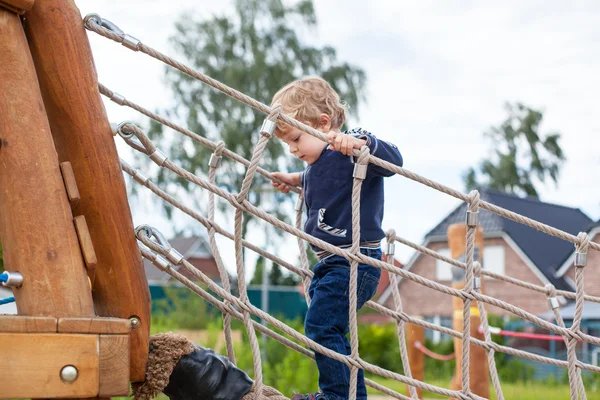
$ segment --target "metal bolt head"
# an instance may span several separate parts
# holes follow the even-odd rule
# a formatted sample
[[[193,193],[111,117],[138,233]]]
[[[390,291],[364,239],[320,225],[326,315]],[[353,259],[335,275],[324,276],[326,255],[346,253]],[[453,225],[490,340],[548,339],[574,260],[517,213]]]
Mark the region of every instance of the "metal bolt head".
[[[73,383],[78,377],[78,371],[75,367],[71,365],[66,365],[68,366],[63,367],[60,372],[60,376],[63,381],[67,383]]]
[[[131,326],[132,329],[136,329],[140,324],[141,322],[139,318],[135,317],[132,317],[128,320],[130,320]]]

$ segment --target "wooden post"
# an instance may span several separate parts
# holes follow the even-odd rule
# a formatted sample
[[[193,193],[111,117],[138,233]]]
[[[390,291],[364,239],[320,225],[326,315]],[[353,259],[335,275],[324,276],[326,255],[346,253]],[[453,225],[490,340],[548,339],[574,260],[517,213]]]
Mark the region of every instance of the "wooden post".
[[[487,356],[484,350],[471,344],[470,353],[470,366],[469,370],[470,384],[471,391],[476,394],[485,398],[489,398],[489,378]],[[465,256],[466,249],[466,240],[467,226],[464,224],[452,224],[448,229],[448,241],[451,252],[451,258],[458,259]],[[462,340],[455,338],[454,341],[456,358],[456,365],[455,372],[451,384],[451,390],[460,390],[462,387]],[[483,340],[483,335],[478,332],[481,322],[477,303],[472,301],[470,311],[470,331],[471,337]],[[453,297],[453,329],[462,333],[463,323],[463,301],[457,297]],[[483,229],[478,225],[475,236],[475,240],[476,254],[475,261],[482,261],[483,257]],[[453,270],[454,279],[452,286],[459,289],[465,288],[464,271],[457,268]],[[483,290],[483,278],[482,280],[482,292]],[[460,278],[456,279],[458,275]]]
[[[73,207],[75,216],[83,215],[86,219],[97,260],[93,293],[94,304],[98,315],[124,318],[137,317],[141,323],[131,334],[131,381],[144,381],[149,339],[150,295],[139,251],[133,231],[133,225],[124,182],[112,133],[98,89],[98,83],[90,47],[79,10],[73,0],[45,0],[36,2],[26,16],[24,23],[57,151],[61,162],[71,162],[80,194],[80,202]]]
[[[73,317],[77,316],[90,317],[95,314],[86,272],[73,222],[71,210],[65,190],[33,63],[19,15],[0,7],[0,53],[2,57],[0,64],[0,238],[2,242],[5,266],[8,271],[17,271],[24,275],[23,287],[14,291],[19,314],[31,316]]]
[[[412,375],[413,378],[424,382],[424,375],[425,365],[424,354],[418,349],[416,347],[417,342],[425,346],[425,336],[423,327],[417,325],[406,323],[406,334],[408,357]],[[422,389],[417,388],[418,399],[422,399]],[[407,384],[406,391],[407,396],[410,396],[409,388]]]
[[[0,7],[3,7],[8,10],[18,14],[22,14],[29,10],[33,6],[34,0],[0,0]]]

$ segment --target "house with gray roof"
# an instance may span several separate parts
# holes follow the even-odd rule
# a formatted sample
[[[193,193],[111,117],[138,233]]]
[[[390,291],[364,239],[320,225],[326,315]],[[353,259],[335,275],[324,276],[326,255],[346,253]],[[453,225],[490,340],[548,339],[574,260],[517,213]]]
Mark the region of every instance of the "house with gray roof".
[[[558,289],[574,291],[574,283],[569,272],[575,245],[480,208],[479,221],[483,229],[484,243],[482,259],[483,268],[498,273],[543,286],[550,283]],[[600,226],[579,209],[544,202],[534,198],[523,198],[494,190],[482,189],[479,194],[483,200],[575,235],[586,230],[598,240],[600,236]],[[419,315],[439,324],[450,326],[453,312],[451,299],[446,295],[418,284],[408,279],[403,279],[399,282],[404,311],[412,315]],[[496,279],[486,278],[484,284],[484,292],[496,298],[508,302],[537,315],[548,312],[547,296]],[[425,235],[423,246],[450,257],[447,235],[448,227],[455,223],[464,223],[467,209],[467,203],[462,203]],[[416,252],[407,264],[405,269],[448,286],[452,285],[451,265],[429,256]],[[586,293],[600,295],[599,275],[600,263],[592,258],[586,270]],[[377,301],[394,309],[390,286]],[[487,310],[492,314],[507,315],[507,311],[488,305]],[[565,299],[561,298],[563,304],[567,303]],[[600,256],[596,251],[593,257]]]
[[[185,259],[200,271],[207,275],[211,279],[221,285],[221,279],[216,262],[210,250],[208,238],[202,235],[197,236],[177,237],[168,240],[172,247],[182,254]],[[160,270],[154,266],[148,260],[144,259],[144,267],[149,286],[164,286],[175,281],[169,274]],[[198,280],[188,271],[180,266],[177,271],[193,281]]]

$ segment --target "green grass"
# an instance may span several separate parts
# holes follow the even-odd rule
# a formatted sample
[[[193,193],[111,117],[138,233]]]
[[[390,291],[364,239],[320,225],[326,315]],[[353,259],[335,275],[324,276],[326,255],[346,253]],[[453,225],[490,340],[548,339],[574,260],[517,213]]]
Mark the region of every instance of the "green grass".
[[[531,382],[527,383],[501,383],[501,385],[505,399],[534,400],[564,400],[570,398],[570,391],[568,385],[560,385],[548,384],[537,382]],[[389,388],[403,394],[407,394],[405,385],[397,381],[373,376],[372,380]],[[587,400],[600,400],[600,388],[586,387]],[[429,384],[444,388],[449,388],[449,381],[425,381]],[[446,399],[448,398],[434,393],[424,392],[423,397],[427,399]],[[373,388],[367,387],[368,394],[376,395],[381,393]],[[490,386],[490,399],[497,400],[492,386]]]

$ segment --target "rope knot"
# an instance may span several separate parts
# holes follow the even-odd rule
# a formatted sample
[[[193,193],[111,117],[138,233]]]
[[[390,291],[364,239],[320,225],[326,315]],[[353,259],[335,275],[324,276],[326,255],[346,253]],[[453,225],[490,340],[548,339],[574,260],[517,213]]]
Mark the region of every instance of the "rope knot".
[[[469,193],[468,197],[469,201],[469,211],[475,212],[478,211],[480,202],[480,195],[479,191],[475,190],[474,190]]]
[[[580,232],[577,237],[578,239],[578,243],[574,246],[576,246],[576,250],[581,253],[587,253],[588,251],[590,240],[588,234],[585,232]]]
[[[479,261],[475,261],[473,264],[473,269],[474,275],[475,277],[479,277],[481,274],[482,269],[481,264]]]
[[[279,103],[272,107],[271,111],[268,116],[267,119],[271,121],[276,122],[282,110],[282,107]]]
[[[224,149],[225,147],[225,143],[221,140],[219,140],[216,144],[216,148],[214,152],[215,155],[219,157],[221,157]]]
[[[389,229],[386,233],[386,239],[388,243],[394,243],[396,239],[396,233],[394,229]]]
[[[368,162],[370,154],[370,150],[368,146],[365,145],[360,148],[360,154],[358,158],[357,163],[361,165],[368,165]]]
[[[545,288],[547,297],[556,297],[556,289],[554,285],[550,283],[549,283],[545,285]]]

